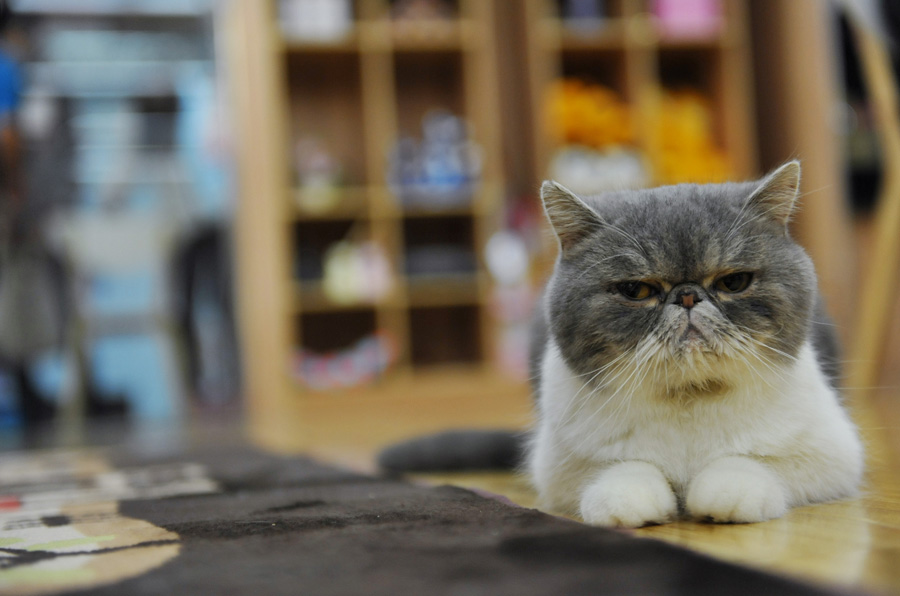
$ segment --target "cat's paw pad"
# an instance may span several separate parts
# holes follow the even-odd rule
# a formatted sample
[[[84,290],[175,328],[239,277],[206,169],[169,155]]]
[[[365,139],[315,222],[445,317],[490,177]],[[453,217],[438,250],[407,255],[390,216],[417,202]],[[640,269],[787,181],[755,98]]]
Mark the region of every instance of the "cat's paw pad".
[[[644,525],[671,521],[677,514],[677,503],[676,498],[668,482],[659,469],[645,462],[625,462],[605,470],[587,488],[582,495],[580,511],[583,520],[592,525],[612,527],[639,527]]]
[[[712,521],[718,523],[747,523],[763,521],[780,517],[785,514],[788,508],[787,498],[784,489],[775,474],[765,465],[749,458],[733,457],[716,461],[701,472],[690,485],[686,500],[686,507],[690,516],[696,519]]]

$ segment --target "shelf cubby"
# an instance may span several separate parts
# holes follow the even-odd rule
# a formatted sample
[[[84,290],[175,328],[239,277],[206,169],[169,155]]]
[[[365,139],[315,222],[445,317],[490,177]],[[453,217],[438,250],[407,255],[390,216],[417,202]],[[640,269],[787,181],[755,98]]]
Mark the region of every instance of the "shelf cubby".
[[[342,183],[351,185],[366,183],[366,154],[358,149],[364,145],[366,132],[363,120],[363,99],[360,56],[356,51],[325,52],[290,49],[286,55],[287,83],[289,95],[291,156],[296,152],[296,144],[304,140],[310,140],[320,145],[327,154],[340,165]]]
[[[458,116],[465,116],[465,90],[463,82],[463,59],[460,52],[452,50],[443,50],[428,52],[398,52],[394,58],[394,78],[396,86],[398,132],[402,135],[421,139],[423,118],[432,110],[447,110]]]
[[[482,314],[477,305],[439,307],[411,308],[409,312],[410,321],[411,361],[414,367],[453,364],[477,364],[483,359],[480,340],[480,318]]]
[[[351,233],[358,229],[354,220],[347,220],[318,221],[314,222],[306,221],[295,222],[292,227],[292,234],[294,250],[294,279],[301,281],[319,281],[323,278],[324,259],[328,249],[336,243],[348,238]]]
[[[625,57],[625,51],[623,47],[608,47],[598,48],[590,47],[563,48],[560,53],[560,74],[564,77],[581,79],[593,83],[597,83],[613,90],[621,97],[625,98],[629,97],[629,74]]]
[[[305,313],[301,315],[298,327],[298,333],[303,347],[313,353],[324,354],[346,350],[359,341],[374,334],[377,328],[377,323],[374,309],[368,308],[359,308],[351,310],[333,312],[311,313]]]

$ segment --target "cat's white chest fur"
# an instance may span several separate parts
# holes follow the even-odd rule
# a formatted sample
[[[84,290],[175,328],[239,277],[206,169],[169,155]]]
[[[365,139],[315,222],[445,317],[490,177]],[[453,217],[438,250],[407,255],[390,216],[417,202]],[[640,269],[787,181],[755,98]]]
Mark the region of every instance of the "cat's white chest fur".
[[[856,491],[861,478],[863,453],[855,428],[816,362],[812,348],[806,343],[792,365],[765,378],[757,371],[726,371],[729,389],[721,395],[668,400],[642,393],[653,389],[639,383],[625,382],[594,391],[568,367],[551,339],[543,357],[539,420],[529,458],[529,471],[545,507],[576,514],[595,524],[632,526],[669,521],[683,515],[694,518],[741,522],[760,521],[782,515],[789,507],[850,496]]]

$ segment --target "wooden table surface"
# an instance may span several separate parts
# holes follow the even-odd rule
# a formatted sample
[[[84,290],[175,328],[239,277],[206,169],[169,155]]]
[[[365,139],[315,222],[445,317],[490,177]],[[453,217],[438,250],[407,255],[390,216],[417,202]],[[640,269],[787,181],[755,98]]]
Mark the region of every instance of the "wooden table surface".
[[[729,561],[832,586],[860,588],[874,593],[900,593],[900,393],[900,389],[881,389],[866,396],[849,396],[853,413],[864,434],[868,452],[867,484],[863,495],[853,500],[794,509],[781,519],[763,523],[742,525],[718,525],[684,522],[633,530],[637,536],[667,541]],[[365,405],[322,407],[296,414],[304,421],[289,416],[256,424],[249,434],[258,443],[281,452],[302,452],[363,471],[375,471],[374,459],[379,449],[392,441],[419,433],[471,424],[472,414],[449,397],[398,408],[388,413],[381,409],[369,411]],[[513,473],[413,474],[413,481],[448,484],[493,491],[523,506],[534,507],[535,496],[524,478]],[[504,394],[496,393],[481,406],[477,425],[487,427],[524,427],[529,423],[530,401],[524,388]]]

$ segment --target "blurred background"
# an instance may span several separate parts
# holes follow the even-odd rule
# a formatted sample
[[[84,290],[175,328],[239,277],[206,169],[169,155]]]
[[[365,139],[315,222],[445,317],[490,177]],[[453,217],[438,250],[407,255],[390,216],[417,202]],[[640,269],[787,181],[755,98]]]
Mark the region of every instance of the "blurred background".
[[[249,420],[255,437],[271,445],[301,446],[324,441],[382,440],[450,424],[527,424],[529,314],[555,256],[535,191],[548,176],[583,194],[613,188],[754,178],[792,158],[803,160],[803,207],[793,231],[815,259],[824,291],[846,345],[849,388],[895,387],[900,346],[893,345],[898,246],[884,198],[891,186],[891,110],[882,109],[896,87],[886,41],[900,26],[896,5],[876,0],[847,6],[815,0],[66,0],[3,1],[0,53],[0,435],[5,445],[27,445],[34,429],[78,437],[90,422],[111,421],[123,428],[200,426],[222,420]],[[888,268],[870,275],[867,263]]]

